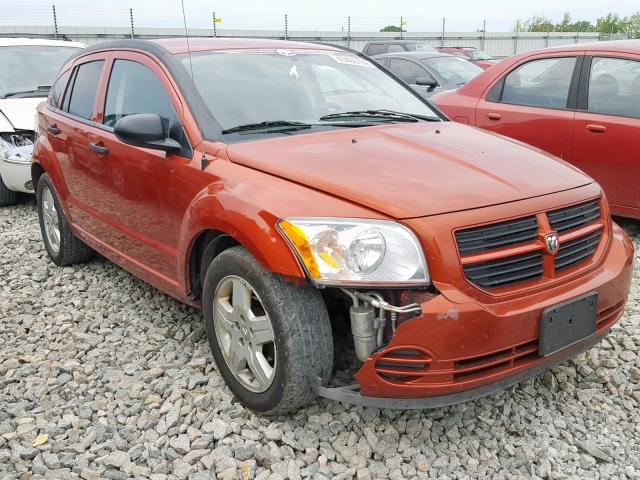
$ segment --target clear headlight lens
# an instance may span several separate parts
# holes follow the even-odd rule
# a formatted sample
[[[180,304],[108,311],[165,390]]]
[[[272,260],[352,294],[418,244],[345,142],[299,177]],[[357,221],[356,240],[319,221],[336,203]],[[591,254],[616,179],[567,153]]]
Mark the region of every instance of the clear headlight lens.
[[[427,266],[421,246],[413,232],[404,226],[394,221],[329,218],[287,218],[279,221],[278,227],[295,251],[310,278],[314,283],[328,285],[424,285],[430,282]]]

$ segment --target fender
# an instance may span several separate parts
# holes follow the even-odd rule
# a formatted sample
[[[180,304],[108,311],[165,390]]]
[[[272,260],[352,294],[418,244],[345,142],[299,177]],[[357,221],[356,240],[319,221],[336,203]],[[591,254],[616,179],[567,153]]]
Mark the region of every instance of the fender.
[[[305,274],[297,259],[284,239],[276,229],[278,217],[249,201],[240,198],[227,190],[220,191],[219,185],[211,184],[196,196],[185,214],[179,238],[179,251],[185,253],[179,257],[180,264],[178,270],[180,274],[179,282],[187,292],[188,288],[189,260],[193,246],[200,233],[207,230],[215,230],[223,232],[233,238],[251,253],[264,268],[281,275],[305,280]]]

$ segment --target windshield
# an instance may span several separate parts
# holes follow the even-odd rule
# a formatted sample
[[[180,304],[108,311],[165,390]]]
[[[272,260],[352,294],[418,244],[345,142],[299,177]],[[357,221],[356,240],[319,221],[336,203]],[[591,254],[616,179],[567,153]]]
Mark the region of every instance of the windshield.
[[[301,122],[313,124],[323,123],[324,116],[349,112],[382,109],[437,119],[436,113],[406,88],[375,66],[372,62],[348,52],[300,50],[244,50],[240,51],[209,51],[192,54],[192,62],[196,87],[208,108],[224,129],[229,129],[242,125],[264,122]],[[182,55],[181,59],[187,70],[190,69],[188,56]]]
[[[475,61],[482,60],[491,60],[493,59],[490,55],[483,51],[479,50],[474,50],[476,51],[470,51],[469,54],[470,58]]]
[[[0,98],[13,94],[34,92],[40,90],[43,96],[47,95],[49,88],[55,80],[58,72],[65,62],[79,48],[71,47],[45,46],[12,46],[10,47],[0,47]]]
[[[422,61],[439,76],[444,84],[452,84],[461,85],[466,83],[483,71],[483,69],[462,58],[453,56],[449,57],[437,57]]]

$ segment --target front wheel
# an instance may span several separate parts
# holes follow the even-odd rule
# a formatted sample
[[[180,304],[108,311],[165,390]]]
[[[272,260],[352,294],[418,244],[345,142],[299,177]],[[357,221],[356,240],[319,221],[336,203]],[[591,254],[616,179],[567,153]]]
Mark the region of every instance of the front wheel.
[[[203,311],[208,340],[215,360],[221,374],[236,397],[247,407],[257,412],[270,415],[289,412],[311,401],[316,395],[315,385],[318,377],[325,381],[330,375],[333,362],[333,346],[331,328],[326,307],[319,292],[309,287],[295,287],[287,284],[277,275],[266,270],[242,247],[233,247],[223,252],[211,262],[205,275],[203,293]]]

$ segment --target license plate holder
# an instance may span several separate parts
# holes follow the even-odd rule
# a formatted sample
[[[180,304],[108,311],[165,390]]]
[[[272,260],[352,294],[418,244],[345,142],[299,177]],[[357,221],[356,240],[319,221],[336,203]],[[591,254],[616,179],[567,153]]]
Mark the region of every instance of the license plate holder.
[[[551,355],[594,334],[596,329],[598,294],[593,292],[545,309],[542,314],[540,322],[540,330],[538,354],[543,357]]]

